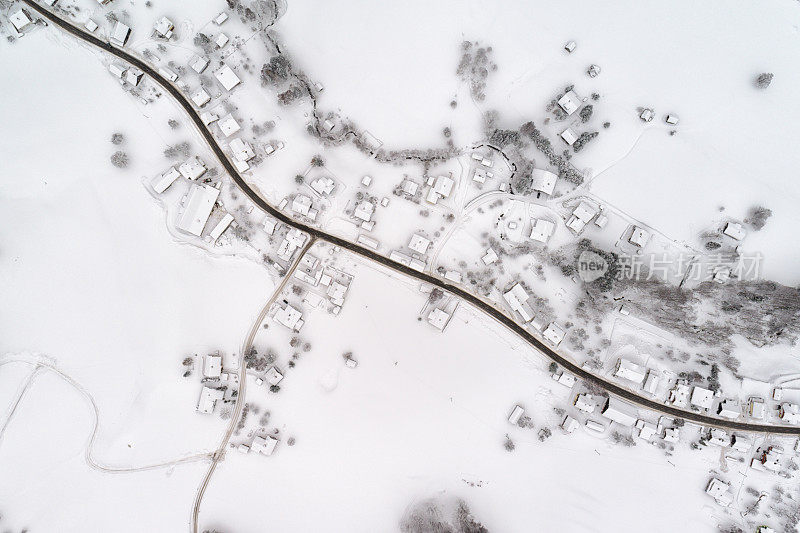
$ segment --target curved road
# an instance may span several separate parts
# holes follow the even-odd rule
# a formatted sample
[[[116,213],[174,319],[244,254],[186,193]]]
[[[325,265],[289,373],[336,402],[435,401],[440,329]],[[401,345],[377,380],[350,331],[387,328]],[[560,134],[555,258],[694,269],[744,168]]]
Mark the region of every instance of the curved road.
[[[679,417],[702,425],[749,432],[790,435],[800,435],[800,426],[783,426],[733,421],[675,407],[645,397],[583,369],[545,344],[510,317],[483,299],[428,273],[420,272],[391,260],[371,250],[293,219],[266,202],[245,180],[237,171],[189,101],[176,87],[158,73],[156,69],[135,56],[104,41],[52,13],[32,0],[21,0],[50,22],[70,34],[140,69],[170,94],[189,116],[221,164],[236,183],[252,202],[264,211],[283,223],[307,233],[313,238],[335,245],[395,271],[436,286],[457,296],[498,321],[544,355],[579,378],[605,389],[608,393],[641,407],[673,417]]]

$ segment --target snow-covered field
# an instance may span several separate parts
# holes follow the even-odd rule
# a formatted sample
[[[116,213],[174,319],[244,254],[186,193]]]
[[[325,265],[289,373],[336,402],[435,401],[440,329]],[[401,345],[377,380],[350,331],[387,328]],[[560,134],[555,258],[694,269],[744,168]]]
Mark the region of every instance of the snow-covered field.
[[[193,412],[200,387],[197,374],[182,380],[184,357],[216,350],[237,354],[253,320],[275,287],[269,269],[246,258],[213,254],[172,235],[170,217],[143,185],[173,163],[163,150],[184,141],[213,167],[213,158],[177,107],[165,98],[146,104],[124,92],[102,64],[108,59],[51,28],[37,28],[13,43],[0,42],[1,87],[3,108],[0,195],[0,521],[2,528],[74,531],[173,531],[187,528],[194,494],[227,422]],[[592,173],[586,189],[616,209],[661,231],[661,238],[697,246],[697,235],[759,204],[774,211],[764,230],[747,236],[742,251],[763,253],[765,277],[796,285],[800,249],[790,237],[800,219],[794,127],[800,109],[792,90],[798,85],[797,2],[777,0],[768,9],[744,2],[615,3],[443,2],[370,3],[359,0],[291,1],[273,30],[295,65],[324,86],[318,106],[353,120],[393,149],[443,147],[442,128],[451,127],[456,147],[482,140],[484,112],[499,111],[498,127],[516,128],[528,119],[541,124],[551,97],[571,82],[583,96],[600,93],[589,128],[602,134],[572,161]],[[686,437],[669,456],[656,445],[618,446],[581,428],[567,436],[557,427],[575,394],[547,377],[547,361],[500,327],[462,304],[443,334],[418,317],[428,296],[415,284],[360,263],[340,316],[311,311],[300,336],[314,347],[298,359],[275,394],[249,380],[246,401],[270,413],[269,426],[280,431],[281,442],[273,457],[227,451],[202,501],[200,528],[224,531],[375,531],[395,531],[410,505],[429,498],[461,497],[490,531],[640,531],[709,530],[731,518],[702,491],[713,469],[742,489],[745,478],[713,447],[691,452]],[[435,241],[453,236],[439,263],[454,266],[462,259],[480,268],[481,238],[501,212],[480,211],[452,225],[449,201],[420,216],[421,207],[391,194],[406,174],[422,183],[421,166],[386,166],[348,147],[325,151],[305,131],[306,107],[281,108],[258,82],[264,47],[233,15],[223,30],[248,42],[227,58],[245,81],[226,104],[218,93],[212,105],[234,112],[247,133],[272,120],[268,134],[287,143],[247,176],[275,203],[298,188],[294,175],[310,171],[309,158],[320,150],[340,186],[324,228],[354,238],[358,231],[340,211],[353,205],[358,191],[390,199],[390,207],[377,209],[375,235],[386,249],[404,247],[411,231],[422,230]],[[182,64],[195,52],[193,33],[221,31],[209,22],[225,2],[204,1],[190,7],[117,0],[107,9],[90,0],[65,0],[62,5],[93,6],[78,13],[104,24],[106,10],[123,8],[135,32],[129,48],[143,50],[152,20],[165,13],[177,21],[177,37],[161,54]],[[485,101],[474,101],[455,73],[464,39],[490,46],[499,70],[489,75]],[[742,374],[764,380],[794,367],[784,346],[759,351],[745,344]],[[258,333],[256,347],[274,347],[287,362],[289,333],[275,325]],[[514,404],[524,405],[535,429],[511,426],[506,418]],[[757,92],[751,81],[762,70],[776,73],[770,90]],[[658,119],[647,125],[635,116],[638,106],[654,106]],[[682,117],[674,137],[660,118],[669,111]],[[744,381],[743,393],[769,394],[767,383]],[[124,170],[111,165],[110,156],[121,149],[131,160]],[[559,290],[541,279],[566,304],[580,286]],[[781,480],[755,475],[758,488],[768,491]],[[435,170],[459,175],[463,163],[452,161]],[[352,351],[359,367],[346,369],[341,354]],[[604,70],[592,80],[583,72],[593,62]],[[107,473],[160,463],[173,464],[163,468]],[[369,191],[358,185],[366,173],[376,178]],[[573,55],[561,48],[571,38],[579,43]],[[474,197],[473,182],[456,193]],[[511,453],[503,447],[507,435],[517,446]],[[542,442],[536,436],[544,427],[553,434]],[[121,145],[110,143],[112,133],[123,133]],[[525,208],[559,217],[551,208]]]

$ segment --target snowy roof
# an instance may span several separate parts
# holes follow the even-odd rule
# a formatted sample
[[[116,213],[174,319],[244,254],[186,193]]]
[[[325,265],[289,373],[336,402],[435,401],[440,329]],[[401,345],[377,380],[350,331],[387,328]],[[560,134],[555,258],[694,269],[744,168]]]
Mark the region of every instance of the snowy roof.
[[[21,8],[14,12],[9,15],[9,20],[17,31],[21,31],[25,28],[32,23],[32,21],[26,12]]]
[[[174,167],[170,167],[168,170],[156,178],[156,181],[153,187],[156,193],[160,194],[164,192],[168,188],[169,188],[180,175],[179,171]]]
[[[649,239],[650,233],[646,230],[638,226],[634,226],[632,233],[629,239],[630,243],[640,247],[644,247]]]
[[[225,393],[219,389],[215,389],[208,387],[203,387],[196,409],[203,414],[209,414],[213,412],[216,401],[221,400]]]
[[[310,184],[311,188],[319,194],[322,195],[330,195],[335,188],[335,183],[331,177],[327,176],[323,176],[313,180]]]
[[[602,415],[607,418],[622,425],[630,427],[634,425],[637,419],[637,417],[630,413],[634,412],[634,406],[615,398],[608,398],[605,406],[601,412]]]
[[[121,22],[117,21],[114,26],[112,31],[109,37],[111,43],[121,47],[125,45],[131,33],[131,29],[126,25]]]
[[[646,393],[653,395],[655,394],[659,384],[660,378],[658,371],[651,368],[648,372],[643,389]]]
[[[255,157],[255,153],[252,147],[249,142],[243,140],[237,137],[230,142],[230,147],[232,151],[235,158],[241,161],[247,161]]]
[[[712,478],[709,482],[706,488],[706,493],[713,497],[719,504],[726,506],[731,504],[733,500],[732,494],[730,492],[730,485],[717,478]]]
[[[532,225],[530,237],[531,239],[545,243],[554,232],[555,228],[555,224],[551,221],[544,219],[535,219]]]
[[[195,180],[200,177],[206,172],[206,168],[204,162],[198,157],[195,156],[188,159],[180,165],[178,170],[182,176],[190,180]]]
[[[692,391],[690,402],[692,405],[706,409],[710,408],[713,402],[713,391],[697,386],[695,386]]]
[[[226,63],[221,68],[214,72],[214,76],[225,89],[229,91],[238,85],[241,81],[231,68]]]
[[[364,200],[357,205],[354,210],[353,216],[367,222],[370,221],[373,214],[375,210],[375,206],[371,202]]]
[[[199,74],[203,72],[208,65],[210,60],[202,56],[196,55],[189,60],[189,65],[193,70]]]
[[[408,245],[410,249],[422,255],[426,253],[431,243],[431,241],[423,236],[416,233],[415,232],[412,236]]]
[[[593,413],[596,407],[596,404],[592,395],[584,393],[582,394],[578,394],[575,399],[574,404],[576,408],[584,412]]]
[[[230,225],[234,221],[234,217],[231,214],[227,213],[219,221],[214,227],[211,231],[209,235],[212,241],[215,242]]]
[[[559,107],[568,115],[570,115],[576,111],[580,107],[582,102],[580,98],[574,90],[570,90],[559,99],[558,102]]]
[[[223,134],[228,137],[237,132],[242,128],[232,115],[233,114],[229,114],[219,120],[218,125]]]
[[[401,188],[404,193],[413,196],[416,194],[419,186],[417,183],[411,180],[405,179],[401,184]]]
[[[196,106],[201,107],[210,101],[211,97],[203,88],[199,88],[196,92],[193,93],[190,97]]]
[[[447,197],[451,192],[454,184],[454,180],[447,176],[440,175],[436,179],[433,189],[435,192],[443,197]]]
[[[631,381],[637,384],[641,384],[645,377],[646,368],[631,361],[624,358],[619,358],[617,362],[614,375],[621,378]]]
[[[498,258],[497,254],[492,248],[488,248],[482,258],[483,264],[488,265],[494,263]]]
[[[571,433],[579,426],[578,421],[568,415],[567,415],[562,422],[560,426],[566,433]]]
[[[741,414],[741,403],[737,400],[730,399],[724,399],[719,405],[717,411],[718,415],[724,418],[733,419],[738,418]]]
[[[276,385],[283,379],[283,375],[273,366],[268,370],[266,374],[267,382],[271,385]]]
[[[574,211],[573,210],[573,215],[582,221],[582,222],[587,223],[596,215],[598,211],[592,205],[585,201],[581,201]]]
[[[534,169],[531,174],[532,178],[532,184],[531,186],[533,190],[540,191],[548,195],[552,195],[558,178],[557,175],[549,171],[542,169]]]
[[[565,331],[554,322],[551,322],[547,327],[542,333],[543,337],[554,345],[558,346],[563,339],[565,335]]]
[[[286,304],[284,308],[279,308],[274,317],[277,322],[290,329],[298,329],[302,324],[302,312],[288,304]]]
[[[168,17],[162,17],[156,21],[154,25],[154,29],[155,33],[164,38],[168,39],[172,36],[174,27],[173,23]]]
[[[563,131],[560,135],[563,140],[569,145],[572,146],[579,137],[577,133],[573,129],[569,127]]]
[[[508,419],[510,423],[516,425],[521,417],[524,413],[524,409],[519,405],[515,405]]]
[[[746,232],[744,228],[741,224],[734,222],[728,222],[725,227],[723,233],[731,237],[736,240],[742,240],[746,236]]]
[[[204,357],[203,374],[205,377],[214,378],[220,377],[221,371],[222,357],[218,355],[209,354]]]
[[[177,223],[178,228],[196,236],[200,236],[219,195],[219,190],[211,186],[192,183],[187,204]]]
[[[749,413],[751,417],[758,419],[764,419],[765,409],[763,400],[759,398],[751,397],[749,403]]]
[[[450,315],[441,309],[436,308],[432,310],[428,317],[428,322],[439,330],[443,330],[447,323],[450,317]]]

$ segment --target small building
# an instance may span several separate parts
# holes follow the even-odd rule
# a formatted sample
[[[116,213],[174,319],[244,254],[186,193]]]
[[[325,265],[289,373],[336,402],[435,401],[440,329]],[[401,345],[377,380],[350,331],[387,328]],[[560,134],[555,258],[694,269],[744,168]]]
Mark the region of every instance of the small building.
[[[756,451],[756,456],[751,461],[751,467],[760,470],[767,470],[773,472],[778,472],[780,469],[780,461],[783,455],[783,450],[780,446],[763,446]]]
[[[308,196],[301,194],[297,194],[292,201],[291,210],[295,213],[303,215],[308,216],[312,208],[312,199]]]
[[[560,98],[557,102],[559,107],[568,115],[570,115],[579,109],[582,103],[581,99],[574,90],[570,90]]]
[[[524,413],[524,409],[519,405],[515,405],[508,419],[512,425],[516,425]]]
[[[268,384],[272,386],[280,383],[283,378],[283,374],[277,370],[276,366],[272,366],[266,373],[266,379]]]
[[[571,146],[578,140],[579,136],[575,130],[569,127],[561,132],[560,136],[564,142]]]
[[[725,447],[729,446],[731,442],[731,438],[728,433],[721,429],[716,428],[712,428],[709,432],[707,440],[708,444],[721,447]]]
[[[29,27],[33,22],[25,10],[20,8],[15,11],[9,15],[9,20],[17,32],[21,32],[25,29]]]
[[[203,369],[203,373],[204,377],[209,378],[219,378],[221,374],[222,362],[222,357],[217,354],[207,354],[204,358]]]
[[[748,413],[750,417],[760,420],[764,418],[765,414],[765,406],[763,398],[754,397],[750,397],[749,402]]]
[[[202,233],[217,199],[219,195],[219,190],[211,186],[193,183],[190,190],[187,203],[184,210],[178,218],[177,227],[181,230],[199,237]]]
[[[595,399],[592,394],[584,393],[576,395],[573,405],[579,410],[588,413],[593,413],[596,408],[596,403]]]
[[[126,25],[121,22],[117,21],[115,24],[109,37],[109,41],[113,44],[121,47],[125,46],[129,38],[131,33],[131,29]]]
[[[445,279],[454,283],[461,283],[462,279],[462,275],[459,271],[451,270],[447,270],[444,275]]]
[[[731,445],[733,449],[741,453],[745,453],[749,451],[753,444],[753,441],[751,437],[743,435],[732,435],[731,440]]]
[[[481,259],[485,265],[489,265],[495,263],[499,258],[496,252],[490,247],[485,252]]]
[[[729,506],[733,501],[733,496],[730,490],[730,485],[727,483],[717,478],[712,478],[707,485],[705,492],[713,498],[714,498],[717,503],[724,506]]]
[[[219,119],[219,116],[215,113],[211,111],[201,113],[200,117],[204,125],[208,126]]]
[[[592,78],[593,78],[597,77],[600,73],[601,72],[601,68],[597,65],[595,64],[591,64],[587,70],[587,74]]]
[[[673,126],[678,124],[679,122],[679,118],[677,115],[673,114],[667,114],[664,119],[666,124],[671,125]]]
[[[209,60],[205,57],[197,55],[195,55],[190,59],[189,64],[190,68],[196,72],[196,73],[200,74],[206,69],[209,64]]]
[[[680,435],[680,430],[676,426],[671,428],[665,428],[664,433],[663,439],[665,442],[676,443],[679,441]]]
[[[202,107],[210,101],[211,97],[208,92],[203,89],[204,88],[200,88],[190,95],[192,102],[198,107]]]
[[[240,161],[248,161],[256,155],[252,145],[248,142],[237,137],[231,141],[229,145],[234,157],[235,158]]]
[[[85,29],[91,33],[92,33],[97,30],[98,26],[98,25],[94,20],[90,19],[88,19],[84,25]]]
[[[169,18],[165,17],[162,17],[156,21],[154,25],[154,34],[158,37],[169,40],[173,36],[174,26],[173,22]]]
[[[226,138],[229,137],[240,130],[241,127],[236,119],[230,113],[218,121],[218,125],[221,131]]]
[[[601,411],[601,414],[608,419],[627,427],[633,427],[638,418],[629,412],[633,410],[633,406],[615,398],[609,397],[606,401],[604,406]]]
[[[565,331],[559,326],[555,322],[551,322],[545,329],[542,333],[542,336],[548,341],[555,346],[558,346],[565,336]]]
[[[546,243],[555,231],[555,224],[551,221],[544,219],[534,219],[531,230],[530,238],[539,242]]]
[[[230,41],[230,39],[225,33],[221,32],[217,37],[215,41],[216,46],[221,49],[222,48]]]
[[[646,109],[643,109],[639,116],[640,119],[645,122],[651,122],[653,119],[655,115],[653,109],[648,108],[644,108]]]
[[[196,409],[199,412],[203,414],[209,414],[213,413],[217,401],[223,399],[224,395],[224,391],[220,389],[215,389],[210,387],[204,386],[201,393]]]
[[[721,401],[717,409],[717,413],[720,417],[728,419],[735,419],[740,416],[742,411],[740,402],[738,400],[730,399],[726,399]]]
[[[412,235],[412,236],[408,245],[409,248],[420,255],[424,255],[427,251],[431,243],[431,241],[423,236],[416,233]]]
[[[567,227],[577,234],[581,232],[585,226],[587,224],[597,215],[598,211],[593,205],[586,201],[581,201],[572,213],[566,224]]]
[[[587,429],[595,433],[602,433],[605,431],[606,427],[602,424],[594,420],[590,419],[586,421],[585,426]]]
[[[565,45],[564,48],[568,53],[572,53],[576,48],[576,42],[571,40],[572,41],[568,41]]]
[[[449,321],[451,315],[450,315],[441,309],[436,308],[431,311],[428,316],[428,322],[439,330],[443,331],[443,330]]]
[[[119,63],[110,63],[108,69],[109,67],[109,72],[113,74],[113,75],[121,80],[123,79],[125,74],[127,70],[127,66],[123,64]]]
[[[189,180],[195,180],[201,177],[207,170],[203,161],[199,157],[195,156],[188,159],[178,167],[180,174],[185,178]]]
[[[675,385],[669,392],[669,402],[674,405],[682,407],[687,406],[689,401],[690,388],[684,381],[678,381]]]
[[[707,410],[710,409],[713,403],[713,393],[711,390],[703,388],[704,387],[695,386],[692,391],[690,402],[691,405]]]
[[[407,195],[412,197],[416,195],[419,187],[419,184],[413,181],[408,179],[404,179],[401,184],[401,191]]]
[[[789,424],[796,424],[800,423],[800,405],[784,402],[779,405],[778,413],[781,420]]]
[[[742,224],[734,222],[727,222],[722,233],[736,240],[742,240],[746,236],[746,232]]]
[[[376,207],[373,203],[367,200],[364,200],[357,204],[353,212],[353,216],[365,222],[371,221],[373,215]]]
[[[278,440],[271,436],[262,437],[260,436],[256,436],[253,441],[252,445],[250,446],[251,450],[255,453],[260,453],[267,456],[272,455],[277,445]]]
[[[138,86],[144,76],[144,72],[137,68],[132,67],[126,70],[124,77],[125,81],[129,84],[133,86]]]
[[[660,381],[660,374],[657,370],[653,369],[649,369],[647,375],[643,389],[647,393],[651,395],[655,395]]]
[[[223,64],[223,66],[213,73],[218,82],[228,91],[230,91],[238,85],[239,85],[241,81],[235,73],[227,64]]]
[[[624,358],[619,358],[616,364],[614,374],[615,376],[632,382],[640,386],[645,377],[646,373],[646,368],[631,361]]]
[[[566,415],[560,426],[562,430],[566,433],[571,433],[575,431],[579,425],[578,421],[570,416]]]
[[[171,69],[167,67],[158,67],[158,73],[163,77],[169,81],[174,83],[179,78],[178,74]]]
[[[331,177],[327,176],[321,176],[310,182],[310,186],[316,193],[322,196],[327,196],[333,193],[335,189],[336,185],[334,181]]]
[[[511,289],[503,293],[503,297],[506,301],[511,309],[519,314],[525,324],[534,318],[534,312],[528,303],[529,295],[520,283],[516,283]]]
[[[157,178],[153,186],[154,191],[159,194],[163,193],[166,190],[180,177],[180,174],[176,168],[171,166],[168,170],[159,176]]]
[[[569,373],[559,370],[551,374],[551,378],[557,382],[569,388],[572,388],[576,382],[575,376]]]
[[[224,232],[234,221],[234,218],[231,214],[227,213],[218,222],[211,231],[209,235],[212,243],[217,241]]]
[[[302,312],[298,309],[286,303],[284,307],[279,306],[274,316],[275,321],[293,331],[299,331],[304,323],[302,319]]]
[[[557,182],[558,176],[552,172],[542,169],[533,169],[531,175],[531,189],[547,195],[549,196],[553,194]]]
[[[220,12],[213,20],[213,21],[217,26],[221,25],[226,21],[228,20],[228,14],[224,12]]]
[[[637,436],[641,439],[650,442],[653,437],[659,432],[656,425],[640,419],[636,421],[635,426],[636,430],[638,430]]]
[[[646,230],[638,226],[634,226],[632,233],[628,240],[632,244],[639,247],[644,247],[647,243],[650,237],[650,233]]]

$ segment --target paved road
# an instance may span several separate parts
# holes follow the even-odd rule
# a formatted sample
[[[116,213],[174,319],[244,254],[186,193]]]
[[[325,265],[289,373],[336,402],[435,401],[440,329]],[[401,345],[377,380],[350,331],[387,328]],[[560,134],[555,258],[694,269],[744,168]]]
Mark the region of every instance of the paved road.
[[[390,269],[438,287],[459,297],[498,321],[544,355],[578,377],[605,389],[608,393],[641,407],[673,417],[679,417],[702,425],[749,432],[792,435],[800,435],[800,426],[783,426],[733,421],[670,406],[643,396],[594,374],[580,367],[554,350],[492,304],[443,279],[424,272],[420,272],[391,260],[371,250],[293,219],[266,202],[245,180],[237,171],[211,133],[205,126],[189,100],[173,85],[159,74],[156,69],[129,53],[112,45],[77,27],[48,11],[33,0],[21,0],[38,12],[51,23],[80,39],[93,45],[141,69],[173,97],[191,119],[223,167],[252,202],[264,211],[287,225],[300,229],[320,241],[331,243]]]
[[[280,296],[306,252],[312,247],[316,240],[312,237],[299,252],[290,269],[288,269],[281,282],[275,289],[272,295],[262,308],[242,345],[239,357],[239,386],[238,393],[228,428],[216,451],[213,455],[211,464],[199,487],[193,504],[191,524],[193,533],[199,533],[199,512],[201,503],[211,478],[219,462],[223,459],[228,447],[229,442],[238,424],[246,399],[246,385],[247,369],[243,356],[248,353],[252,347],[255,337],[269,310]]]

